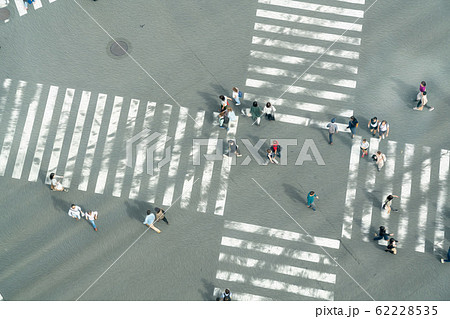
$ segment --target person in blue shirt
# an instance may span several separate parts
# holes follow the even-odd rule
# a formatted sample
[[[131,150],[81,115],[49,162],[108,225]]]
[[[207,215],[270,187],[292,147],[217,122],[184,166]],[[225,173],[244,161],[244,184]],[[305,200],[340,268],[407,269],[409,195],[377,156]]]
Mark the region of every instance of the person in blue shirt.
[[[315,193],[314,191],[310,191],[307,197],[307,206],[308,208],[312,208],[313,211],[316,211],[316,205],[314,204],[314,200],[315,198],[319,199],[319,198]]]
[[[148,227],[153,229],[154,230],[158,233],[162,232],[157,228],[154,225],[155,219],[156,219],[154,214],[150,211],[152,210],[147,210],[147,215],[143,223],[144,224]]]

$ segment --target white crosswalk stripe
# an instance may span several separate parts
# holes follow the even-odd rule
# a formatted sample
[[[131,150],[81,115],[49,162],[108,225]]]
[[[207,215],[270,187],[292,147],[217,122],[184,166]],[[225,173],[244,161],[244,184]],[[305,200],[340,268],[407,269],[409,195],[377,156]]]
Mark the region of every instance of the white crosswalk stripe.
[[[320,237],[312,237],[302,234],[258,225],[226,220],[224,225],[226,234],[222,237],[220,253],[218,258],[219,268],[216,273],[216,287],[225,287],[221,289],[216,288],[213,293],[217,298],[224,288],[229,288],[233,294],[233,300],[269,300],[279,298],[280,293],[284,293],[308,298],[326,300],[334,300],[334,294],[333,289],[336,282],[336,263],[326,255],[309,250],[315,250],[323,252],[318,246],[328,249],[339,249],[341,243],[337,240]],[[243,239],[251,233],[252,240]],[[279,245],[273,245],[274,241],[279,242]]]
[[[63,176],[62,182],[64,187],[101,194],[140,200],[170,207],[178,198],[182,209],[201,207],[202,212],[210,212],[219,215],[224,214],[230,170],[231,166],[224,162],[220,165],[214,165],[215,159],[194,163],[194,157],[204,157],[204,153],[213,154],[216,150],[219,141],[236,138],[237,123],[231,125],[228,134],[219,135],[223,130],[205,123],[205,111],[198,111],[194,122],[190,120],[189,109],[184,107],[176,108],[171,105],[158,105],[153,102],[142,103],[136,99],[128,99],[120,96],[110,97],[102,93],[96,94],[89,91],[78,91],[72,88],[64,89],[54,85],[50,86],[39,84],[31,85],[24,81],[5,79],[0,87],[0,160],[0,175],[20,180],[26,174],[29,181],[35,182],[39,179],[48,184],[51,172]],[[201,138],[204,130],[211,136],[210,146],[207,150],[193,147],[192,137]],[[169,164],[156,169],[152,174],[148,171],[149,163],[156,166],[167,157]],[[171,123],[176,123],[173,138],[169,134]],[[132,164],[128,162],[127,151],[131,147]],[[195,201],[191,198],[193,194],[200,195]],[[13,140],[18,142],[18,147],[12,147]],[[148,157],[149,150],[153,150],[153,157]],[[203,182],[194,185],[197,178]],[[171,150],[168,158],[167,148]],[[126,145],[131,139],[132,145]],[[159,120],[154,122],[155,115]],[[145,112],[140,109],[145,106]]]
[[[35,0],[34,3],[30,4],[28,4],[28,9],[26,9],[26,6],[24,0],[14,0],[15,7],[20,17],[24,16],[25,15],[30,11],[33,11],[39,9],[43,7],[43,4],[41,0]],[[52,3],[56,1],[57,0],[48,0],[49,3]]]
[[[438,152],[425,145],[419,148],[412,144],[403,144],[390,140],[386,141],[371,137],[369,155],[379,150],[386,154],[387,161],[379,173],[371,158],[361,158],[358,141],[354,141],[350,162],[350,166],[347,189],[346,208],[343,225],[342,237],[349,239],[360,236],[362,240],[368,242],[372,240],[374,232],[377,232],[380,225],[385,226],[389,233],[395,233],[394,238],[398,240],[398,248],[415,251],[420,253],[431,252],[440,253],[444,250],[445,228],[443,213],[448,201],[448,187],[450,154],[448,150],[442,149]],[[399,211],[392,210],[389,215],[381,206],[389,194],[399,195],[398,199],[394,198],[392,207]],[[366,194],[380,194],[378,199],[367,200]],[[362,210],[356,210],[352,208],[359,202],[363,202]],[[429,191],[432,187],[438,189],[437,198]],[[355,231],[354,226],[361,220],[360,232]],[[379,245],[386,245],[387,241],[379,240]]]

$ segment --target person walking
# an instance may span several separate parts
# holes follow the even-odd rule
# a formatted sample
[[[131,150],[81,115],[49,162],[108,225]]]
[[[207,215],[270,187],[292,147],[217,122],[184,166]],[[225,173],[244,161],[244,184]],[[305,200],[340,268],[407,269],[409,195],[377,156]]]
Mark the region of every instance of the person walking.
[[[374,137],[376,133],[379,125],[379,121],[378,121],[377,117],[373,117],[369,122],[368,124],[368,128],[370,128],[370,132],[371,132]]]
[[[143,223],[144,224],[148,227],[154,230],[158,233],[162,232],[157,228],[154,225],[156,217],[155,216],[151,211],[152,210],[147,210],[147,215]]]
[[[330,123],[327,124],[327,126],[329,134],[329,144],[332,145],[333,145],[333,138],[332,138],[335,133],[338,133],[338,127],[336,123],[336,118],[332,118]]]
[[[68,192],[68,189],[64,188],[61,183],[56,179],[57,177],[62,179],[64,177],[62,176],[58,176],[54,174],[56,173],[51,173],[49,177],[51,182],[50,187],[52,191],[61,191]]]
[[[399,242],[393,238],[390,238],[388,243],[387,248],[385,251],[386,252],[390,252],[392,254],[396,255],[397,253],[397,244],[395,243]]]
[[[360,157],[364,158],[364,156],[368,155],[369,142],[365,139],[363,139],[360,146],[362,152],[362,156]]]
[[[221,301],[231,301],[231,298],[232,294],[230,290],[229,289],[225,289],[225,290],[222,294],[220,298]]]
[[[379,140],[387,138],[389,134],[389,124],[384,120],[382,120],[378,127]]]
[[[434,107],[428,106],[428,102],[427,93],[425,90],[422,94],[421,92],[421,98],[418,103],[416,107],[413,108],[413,110],[417,110],[422,111],[424,106],[427,106],[430,112],[434,110]]]
[[[221,112],[218,117],[219,127],[224,128],[228,131],[229,129],[228,125],[230,120],[228,116],[227,115],[227,110]]]
[[[274,152],[273,152],[271,148],[267,149],[267,156],[269,160],[269,162],[274,164],[278,164],[278,161],[276,160],[276,156]],[[268,162],[267,163],[268,165]]]
[[[315,197],[316,198],[319,199],[319,198],[315,193],[314,191],[310,191],[308,195],[307,196],[307,206],[308,208],[312,208],[313,211],[316,211],[316,206],[314,202]]]
[[[268,121],[273,120],[274,122],[275,118],[275,114],[276,110],[274,106],[272,106],[270,102],[267,102],[263,110],[263,115],[264,113]]]
[[[357,119],[353,116],[351,116],[350,119],[349,124],[347,128],[348,129],[350,129],[351,133],[351,137],[353,140],[355,133],[356,135],[356,128],[358,127],[359,123]]]
[[[391,207],[392,201],[395,198],[399,198],[399,196],[391,194],[389,195],[388,195],[382,207],[383,209],[387,211],[388,215],[391,211],[398,212],[398,209],[395,209]]]
[[[36,1],[34,0],[24,0],[24,5],[26,10],[28,10],[28,4],[32,4]]]
[[[158,221],[163,220],[168,226],[169,224],[169,223],[166,217],[165,216],[165,212],[164,210],[157,207],[155,207],[156,217],[156,222],[160,222]]]
[[[229,124],[227,128],[227,132],[229,129],[229,125],[230,127],[232,123],[233,125],[233,127],[236,122],[236,117],[235,113],[231,107],[227,107],[226,115],[229,119]]]
[[[254,101],[252,107],[251,107],[249,116],[251,116],[253,121],[256,122],[257,125],[260,126],[260,122],[262,114],[261,110],[256,101]]]
[[[94,221],[98,219],[98,213],[97,211],[93,211],[89,210],[85,215],[86,216],[86,220],[88,220],[91,224],[94,230],[97,231],[98,229]]]
[[[282,149],[277,140],[274,140],[273,143],[270,148],[273,152],[275,156],[279,156],[277,157],[281,158],[281,151]]]
[[[376,240],[377,241],[383,238],[387,241],[389,238],[389,236],[393,236],[394,235],[393,233],[389,234],[386,230],[384,226],[380,226],[379,232],[374,234],[376,237],[372,240]]]
[[[419,91],[416,97],[416,101],[419,101],[421,99],[423,91],[424,92],[426,92],[426,83],[425,81],[421,81],[419,88]]]
[[[225,112],[223,111],[227,111],[226,110],[229,105],[228,100],[230,100],[231,101],[232,99],[226,96],[222,95],[219,96],[220,102],[220,107],[221,105],[220,112],[220,113]]]
[[[85,216],[84,212],[82,211],[80,207],[74,204],[71,204],[69,211],[68,210],[68,215],[73,218],[79,220],[83,217]]]
[[[386,158],[385,153],[384,155],[381,151],[377,151],[376,155],[375,153],[375,158],[378,171],[382,170],[381,169],[384,165],[387,159]]]
[[[234,140],[228,140],[228,151],[222,155],[230,157],[234,155],[234,154],[238,157],[239,157],[243,156],[240,153],[239,148],[235,142]]]
[[[240,91],[237,87],[233,87],[232,89],[233,93],[232,91],[232,97],[235,101],[236,106],[237,105],[241,105],[240,98],[242,97],[242,93]]]
[[[450,262],[450,246],[447,253],[447,259],[444,260],[444,258],[441,258],[441,263],[448,262]]]

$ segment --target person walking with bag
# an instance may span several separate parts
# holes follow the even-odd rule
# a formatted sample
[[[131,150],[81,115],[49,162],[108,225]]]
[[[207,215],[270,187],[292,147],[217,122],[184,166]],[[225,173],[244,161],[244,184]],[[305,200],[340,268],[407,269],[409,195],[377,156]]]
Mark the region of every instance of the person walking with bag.
[[[377,117],[373,117],[369,122],[368,124],[368,128],[370,128],[370,131],[374,137],[378,129],[379,123]]]
[[[413,108],[413,110],[417,110],[422,111],[424,106],[427,106],[430,112],[434,110],[434,107],[428,106],[428,102],[427,93],[425,90],[422,94],[421,92],[421,98],[418,103],[416,107]]]
[[[233,141],[235,140],[229,140],[228,143],[228,151],[222,155],[230,157],[234,155],[234,153],[237,157],[241,157],[242,156],[240,153],[238,145]]]
[[[399,196],[391,194],[389,195],[388,195],[382,207],[383,209],[387,211],[388,215],[391,211],[398,212],[398,209],[395,209],[391,207],[392,201],[395,198],[399,198]]]
[[[353,116],[351,116],[350,119],[349,123],[347,127],[347,129],[350,129],[351,133],[351,137],[353,140],[355,133],[356,135],[356,128],[357,128],[359,123],[357,119]]]
[[[308,208],[312,208],[313,211],[316,211],[316,206],[314,202],[315,197],[316,198],[319,199],[319,198],[315,193],[314,191],[310,191],[308,195],[307,196],[307,206]]]
[[[275,120],[275,114],[276,110],[274,106],[272,106],[270,102],[267,102],[263,110],[263,112],[266,116],[267,120]]]
[[[240,100],[243,96],[242,92],[236,87],[233,87],[232,92],[233,90],[232,95],[233,99],[234,99],[237,106],[241,105],[241,101]],[[245,116],[246,114],[244,109],[242,107],[241,109],[241,114]]]
[[[156,217],[155,216],[151,211],[152,210],[147,210],[147,215],[143,223],[144,224],[148,227],[154,230],[158,233],[162,232],[157,228],[154,225]]]
[[[387,138],[389,134],[389,124],[384,120],[382,120],[378,127],[379,140]]]
[[[156,217],[156,222],[160,222],[158,221],[163,220],[168,226],[169,224],[169,223],[166,217],[165,216],[165,212],[164,210],[157,207],[155,207]]]
[[[255,124],[255,121],[257,125],[260,126],[260,122],[262,114],[261,110],[256,101],[254,101],[252,107],[251,107],[249,116],[251,116]]]
[[[381,151],[377,151],[376,156],[375,154],[376,163],[378,171],[382,170],[381,169],[384,165],[387,159],[386,158],[385,153],[384,155]]]
[[[336,133],[338,133],[338,127],[336,123],[335,125],[336,118],[332,118],[330,123],[327,124],[327,126],[329,134],[329,144],[332,145],[333,145],[333,135]]]
[[[280,159],[281,157],[281,152],[282,148],[279,144],[277,140],[275,140],[271,146],[272,147],[270,147],[274,154],[274,155],[279,157]]]
[[[93,211],[89,210],[85,215],[86,216],[86,220],[88,220],[91,224],[94,230],[97,231],[98,229],[94,221],[98,219],[98,213],[97,211]]]
[[[426,83],[425,81],[421,81],[419,88],[419,91],[416,97],[416,101],[417,101],[421,100],[422,96],[422,93],[426,92]]]

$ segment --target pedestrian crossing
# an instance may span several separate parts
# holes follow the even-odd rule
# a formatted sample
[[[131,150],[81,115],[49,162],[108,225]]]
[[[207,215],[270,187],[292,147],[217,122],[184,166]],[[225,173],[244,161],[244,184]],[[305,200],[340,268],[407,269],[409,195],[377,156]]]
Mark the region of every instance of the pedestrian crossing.
[[[324,122],[332,117],[339,117],[337,122],[347,123],[349,117],[353,115],[353,110],[346,108],[354,99],[353,91],[357,84],[358,63],[362,28],[361,20],[364,16],[365,0],[334,0],[323,3],[319,0],[304,1],[282,0],[258,0],[254,30],[249,58],[248,74],[244,91],[244,99],[271,102],[276,108],[282,122],[304,125],[309,125],[309,120]]]
[[[397,247],[422,253],[429,252],[439,253],[444,249],[445,233],[445,209],[450,203],[448,197],[450,151],[445,149],[433,149],[427,146],[418,146],[408,143],[404,144],[390,140],[378,140],[378,138],[371,138],[368,158],[361,158],[360,147],[361,137],[356,136],[353,142],[350,159],[342,234],[343,239],[360,238],[364,241],[370,242],[381,225],[385,226],[399,242]],[[378,172],[370,156],[379,150],[386,154],[387,161],[383,168]],[[399,195],[393,201],[392,206],[400,211],[388,213],[381,207],[385,199],[389,194]],[[378,244],[383,245],[387,243],[381,240]]]
[[[225,220],[218,261],[219,267],[216,273],[216,286],[213,293],[216,298],[225,288],[229,288],[233,294],[233,300],[334,300],[334,286],[336,282],[336,264],[333,259],[322,250],[320,246],[333,254],[340,246],[340,240],[318,237],[313,237],[290,231],[235,221]]]
[[[179,199],[180,208],[197,208],[199,212],[220,215],[224,214],[228,183],[232,162],[222,156],[222,143],[236,137],[238,118],[226,131],[210,124],[210,120],[205,120],[205,111],[197,111],[192,121],[189,108],[151,102],[143,102],[137,99],[69,88],[4,79],[0,85],[0,177],[50,184],[49,176],[52,172],[64,177],[62,181],[63,186],[70,189],[144,201],[169,206]],[[205,140],[207,147],[194,147],[192,137]],[[204,160],[204,154],[217,155],[214,160]],[[127,148],[134,155],[129,166]],[[163,159],[168,159],[167,165],[156,167]],[[155,169],[148,173],[149,162]],[[148,156],[149,150],[153,151],[151,161]],[[195,157],[200,158],[198,165],[194,161]],[[131,140],[133,145],[126,145]]]
[[[37,10],[43,7],[43,3],[44,4],[46,5],[54,2],[57,0],[35,0],[32,4],[28,4],[28,8],[27,10],[25,5],[24,0],[14,0],[14,5],[19,15],[19,16],[23,16],[27,14],[30,10]]]

